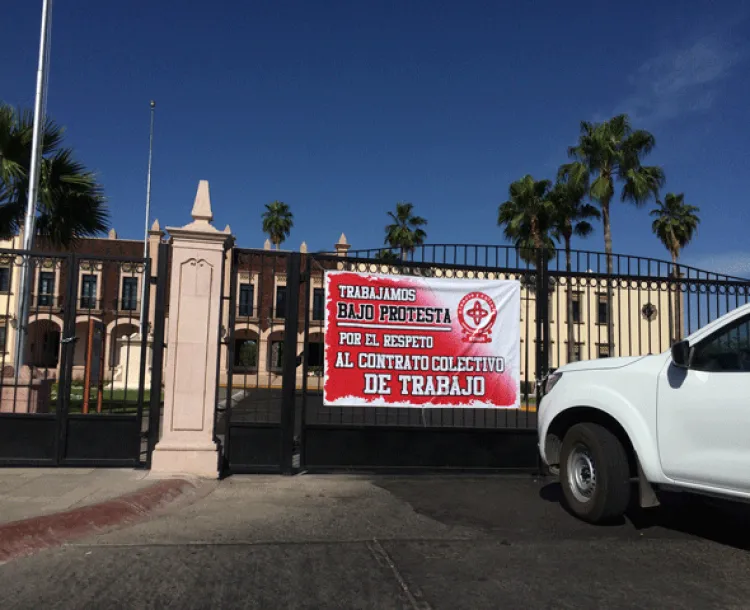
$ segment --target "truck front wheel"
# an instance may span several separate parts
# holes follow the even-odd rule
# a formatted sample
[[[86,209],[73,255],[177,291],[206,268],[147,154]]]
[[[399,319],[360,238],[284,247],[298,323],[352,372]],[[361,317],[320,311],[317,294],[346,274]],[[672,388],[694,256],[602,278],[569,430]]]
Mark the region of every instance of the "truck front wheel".
[[[624,514],[630,501],[631,486],[627,455],[620,440],[606,428],[595,423],[581,423],[571,427],[565,435],[562,445],[560,459],[560,478],[564,499],[570,511],[583,520],[592,523],[603,523]]]

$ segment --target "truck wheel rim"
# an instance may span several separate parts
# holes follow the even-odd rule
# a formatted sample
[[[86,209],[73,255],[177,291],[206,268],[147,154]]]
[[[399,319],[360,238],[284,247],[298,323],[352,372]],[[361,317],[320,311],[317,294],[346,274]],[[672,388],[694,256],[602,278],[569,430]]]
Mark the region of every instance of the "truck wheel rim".
[[[567,465],[568,485],[575,498],[580,502],[585,503],[590,501],[594,494],[596,486],[596,471],[594,462],[587,447],[577,444],[572,450],[568,458]]]

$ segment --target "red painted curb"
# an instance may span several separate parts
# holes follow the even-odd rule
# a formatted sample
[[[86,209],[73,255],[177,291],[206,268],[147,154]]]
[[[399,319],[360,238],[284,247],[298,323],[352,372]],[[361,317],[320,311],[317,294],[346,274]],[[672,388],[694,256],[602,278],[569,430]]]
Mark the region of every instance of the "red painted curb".
[[[134,523],[144,518],[157,509],[174,500],[187,490],[196,487],[192,482],[182,479],[166,479],[144,488],[111,500],[55,514],[31,518],[0,525],[0,563],[95,533],[101,529]]]

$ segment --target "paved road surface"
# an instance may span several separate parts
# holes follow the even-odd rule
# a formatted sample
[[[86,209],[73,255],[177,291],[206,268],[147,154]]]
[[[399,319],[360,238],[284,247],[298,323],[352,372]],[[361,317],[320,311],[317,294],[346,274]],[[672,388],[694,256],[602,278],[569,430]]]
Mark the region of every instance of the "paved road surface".
[[[606,608],[749,608],[750,602],[750,543],[746,509],[686,504],[646,514],[634,512],[634,519],[608,527],[591,527],[574,520],[560,506],[557,485],[524,477],[376,477],[342,476],[236,477],[226,480],[210,496],[174,514],[124,530],[104,534],[73,545],[0,566],[0,608],[14,608],[356,608],[389,609]]]

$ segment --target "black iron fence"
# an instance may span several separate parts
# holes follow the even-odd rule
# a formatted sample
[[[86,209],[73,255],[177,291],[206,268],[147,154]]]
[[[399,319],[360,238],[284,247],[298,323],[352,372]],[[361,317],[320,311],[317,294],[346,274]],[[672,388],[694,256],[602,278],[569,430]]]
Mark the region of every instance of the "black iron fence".
[[[164,315],[164,288],[156,290],[156,302],[151,302],[151,284],[156,282],[149,259],[0,250],[0,464],[147,466],[157,437],[162,399],[161,380]],[[26,316],[18,306],[22,299],[22,269],[26,268],[29,312]],[[160,260],[159,271],[166,286],[166,254]],[[141,326],[142,309],[147,323],[143,333]],[[162,340],[153,341],[160,333]]]
[[[536,412],[539,382],[549,370],[575,360],[652,354],[668,350],[672,343],[749,300],[750,281],[648,258],[578,251],[546,253],[523,252],[508,246],[428,245],[408,253],[367,250],[339,254],[306,254],[234,249],[225,294],[222,381],[217,412],[217,434],[222,443],[227,470],[237,472],[357,469],[525,469],[536,467]],[[512,279],[521,283],[521,406],[519,410],[323,406],[323,385],[325,273],[331,269],[395,275],[475,279]]]

